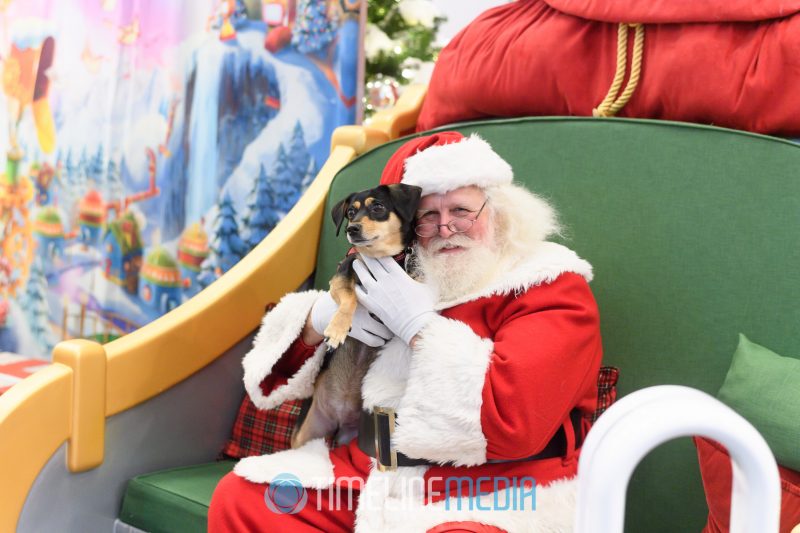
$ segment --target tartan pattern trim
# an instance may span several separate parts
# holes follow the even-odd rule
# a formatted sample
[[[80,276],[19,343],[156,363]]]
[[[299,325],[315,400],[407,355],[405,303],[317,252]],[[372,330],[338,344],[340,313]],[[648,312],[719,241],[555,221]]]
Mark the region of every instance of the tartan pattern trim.
[[[264,455],[291,448],[291,435],[297,419],[301,411],[303,400],[289,400],[274,409],[264,410],[259,409],[254,405],[249,396],[245,395],[239,409],[230,439],[222,450],[222,455],[231,458],[241,458]]]
[[[617,384],[619,376],[619,368],[608,366],[604,366],[600,368],[598,379],[598,400],[597,409],[587,417],[593,423],[615,402],[617,395]]]

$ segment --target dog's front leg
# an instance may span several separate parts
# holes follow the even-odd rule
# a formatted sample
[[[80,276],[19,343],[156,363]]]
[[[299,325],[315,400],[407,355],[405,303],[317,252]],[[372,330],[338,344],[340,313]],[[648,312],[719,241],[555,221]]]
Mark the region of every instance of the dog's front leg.
[[[330,282],[330,292],[333,299],[339,306],[325,330],[324,334],[330,347],[335,348],[344,342],[351,328],[354,314],[358,303],[355,291],[355,273],[351,265],[357,256],[353,253],[340,263],[336,273]]]

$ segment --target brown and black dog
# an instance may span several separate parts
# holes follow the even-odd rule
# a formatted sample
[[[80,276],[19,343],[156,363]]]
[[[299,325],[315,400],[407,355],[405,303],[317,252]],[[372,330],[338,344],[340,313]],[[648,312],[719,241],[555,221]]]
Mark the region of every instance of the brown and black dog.
[[[324,333],[329,347],[336,350],[327,360],[327,367],[322,370],[316,380],[314,393],[309,410],[299,421],[292,434],[292,447],[296,448],[315,438],[334,436],[338,444],[346,443],[356,436],[362,403],[361,386],[363,378],[378,350],[348,336],[357,304],[355,289],[357,278],[352,265],[359,255],[374,257],[398,256],[406,252],[414,238],[414,218],[421,195],[421,188],[403,184],[381,185],[382,186],[352,194],[334,206],[331,213],[339,235],[343,222],[347,220],[346,235],[354,251],[339,263],[336,273],[330,282],[330,294],[339,307]]]

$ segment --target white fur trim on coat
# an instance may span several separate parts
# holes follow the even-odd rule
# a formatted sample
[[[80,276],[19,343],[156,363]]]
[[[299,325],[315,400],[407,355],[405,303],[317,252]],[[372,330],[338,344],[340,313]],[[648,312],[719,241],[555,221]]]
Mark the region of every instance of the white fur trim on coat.
[[[494,151],[488,143],[477,135],[473,134],[459,142],[430,147],[407,158],[402,183],[422,187],[422,194],[445,193],[460,187],[473,185],[481,188],[513,183],[513,172],[511,166]]]
[[[372,410],[377,406],[397,409],[406,389],[411,363],[411,351],[407,344],[400,338],[394,336],[380,351],[379,355],[370,366],[362,382],[362,389],[363,409]]]
[[[322,291],[306,291],[285,295],[275,308],[265,315],[251,349],[243,359],[245,389],[253,402],[259,409],[273,409],[285,401],[310,397],[313,393],[313,385],[323,361],[327,345],[322,342],[315,352],[285,384],[278,387],[266,397],[261,390],[260,384],[271,372],[274,365],[300,335],[307,319],[308,314]]]
[[[396,449],[413,458],[421,458],[440,463],[452,463],[459,467],[486,463],[486,440],[481,427],[482,390],[493,349],[492,341],[478,336],[465,323],[436,315],[419,334],[415,343],[406,389],[397,410],[397,423],[393,439]]]
[[[268,455],[244,458],[235,465],[233,472],[253,483],[269,483],[280,474],[290,474],[296,476],[304,488],[321,489],[331,486],[334,481],[334,469],[324,439],[316,439],[308,442],[298,449],[285,450]]]
[[[589,282],[594,278],[591,264],[578,256],[575,252],[560,244],[545,241],[540,244],[532,256],[509,270],[503,269],[498,277],[479,290],[454,300],[440,302],[434,307],[438,310],[447,309],[456,305],[486,297],[515,293],[520,294],[537,285],[552,283],[562,274],[569,272],[579,274]]]
[[[425,505],[418,480],[424,475],[424,467],[401,468],[396,472],[372,472],[361,492],[356,515],[355,533],[425,533],[428,529],[447,522],[474,521],[498,527],[511,533],[568,533],[572,531],[576,504],[577,482],[575,478],[557,480],[546,486],[536,487],[535,498],[536,510],[531,510],[526,500],[526,508],[514,510],[512,503],[508,504],[509,509],[503,509],[506,493],[500,492],[497,497],[500,508],[495,504],[495,493],[480,496],[483,509],[478,509],[477,503],[462,499],[460,509],[456,500]]]

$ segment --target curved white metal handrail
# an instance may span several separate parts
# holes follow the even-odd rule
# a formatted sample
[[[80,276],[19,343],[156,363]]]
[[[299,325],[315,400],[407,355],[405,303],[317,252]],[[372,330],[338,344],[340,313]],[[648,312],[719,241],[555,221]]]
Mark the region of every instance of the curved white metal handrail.
[[[701,435],[718,441],[728,448],[733,464],[733,481],[730,533],[776,533],[779,527],[780,485],[777,466],[766,442],[753,426],[731,409],[704,392],[684,386],[665,385],[642,389],[621,399],[600,418],[589,433],[582,449],[579,465],[577,510],[574,533],[623,533],[626,491],[631,475],[643,457],[660,444],[678,437]]]

